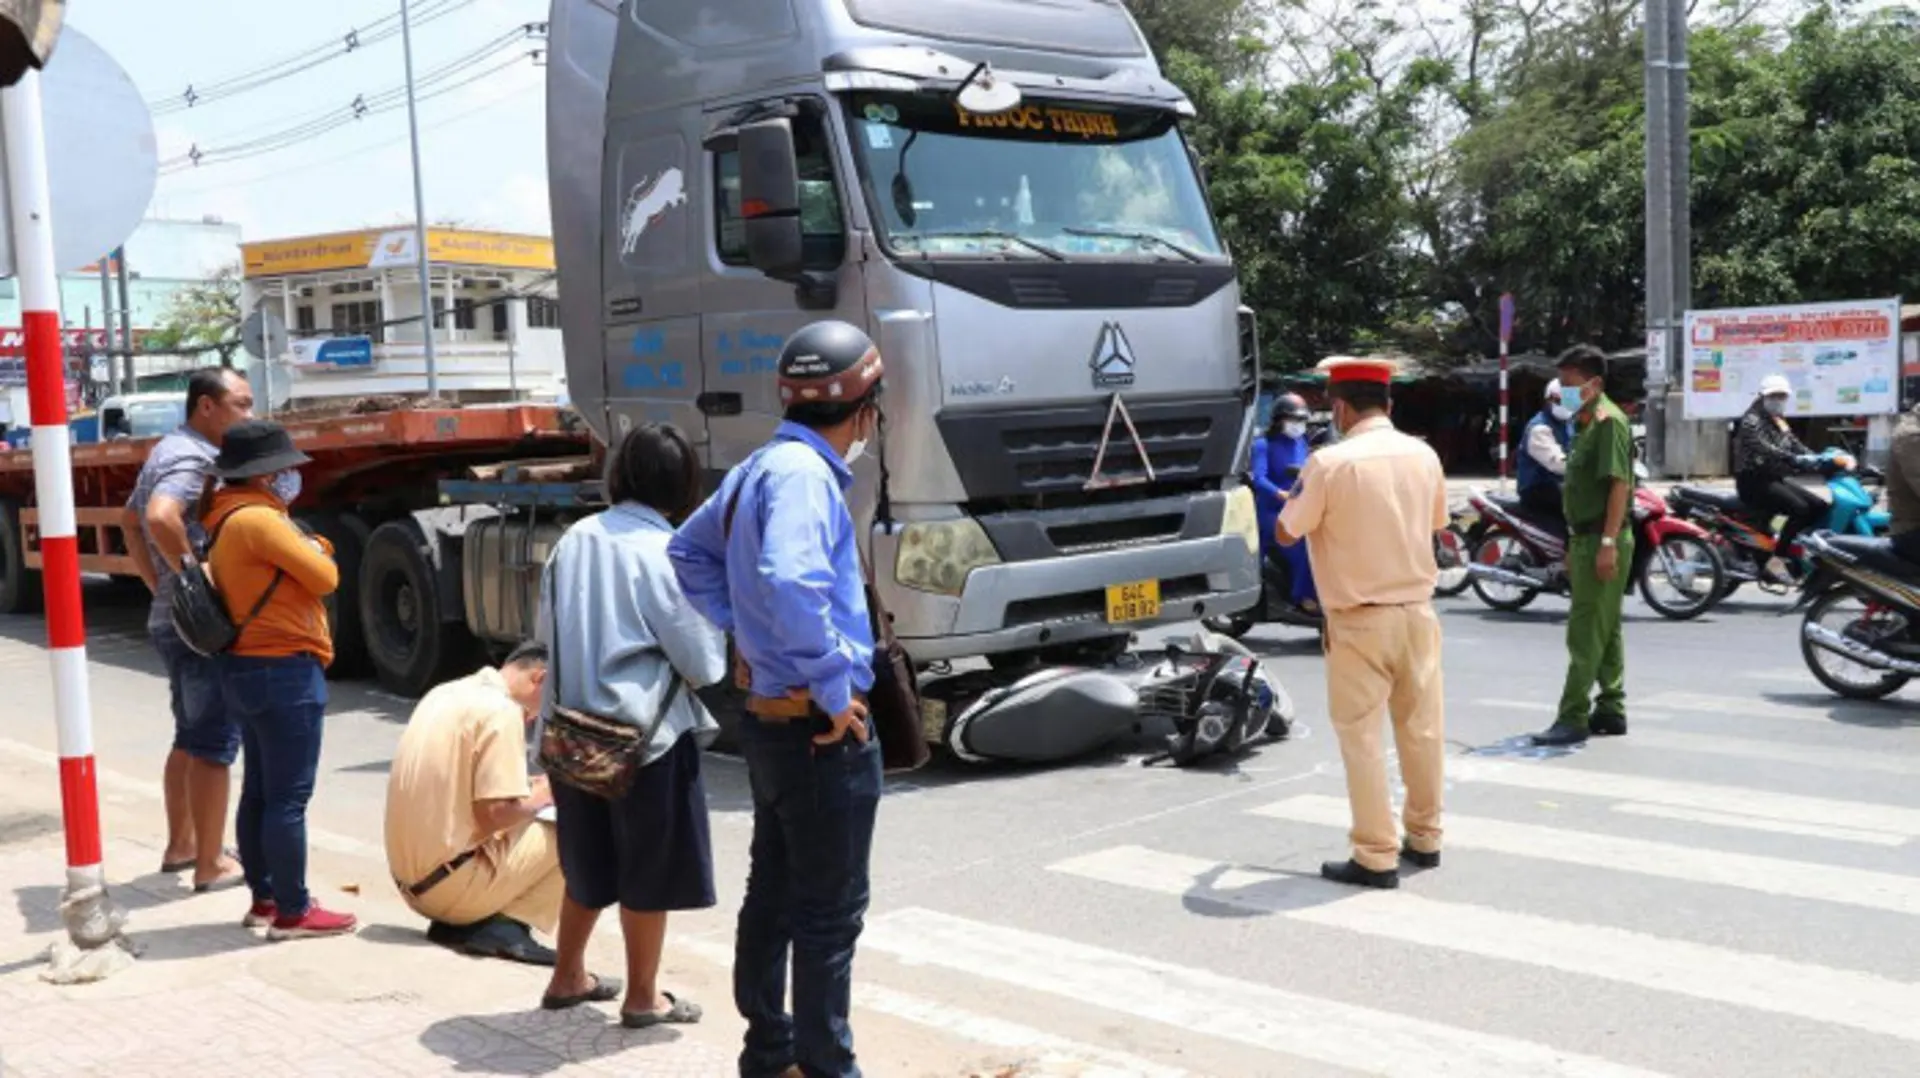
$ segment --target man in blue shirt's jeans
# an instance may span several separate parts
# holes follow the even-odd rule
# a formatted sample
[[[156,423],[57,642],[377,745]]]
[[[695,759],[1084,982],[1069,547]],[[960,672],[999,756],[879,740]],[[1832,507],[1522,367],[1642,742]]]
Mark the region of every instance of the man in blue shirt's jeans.
[[[882,783],[882,757],[866,720],[865,693],[872,687],[874,641],[856,532],[846,499],[856,461],[879,431],[882,359],[867,335],[843,322],[808,325],[788,340],[777,369],[785,416],[772,441],[739,467],[684,525],[668,549],[683,590],[693,606],[733,637],[749,705],[739,733],[756,807],[748,884],[738,924],[734,970],[735,1000],[748,1025],[740,1066],[741,1078],[858,1078],[849,1019],[853,956],[869,897],[869,855]],[[785,1003],[788,948],[793,961],[793,1012]]]

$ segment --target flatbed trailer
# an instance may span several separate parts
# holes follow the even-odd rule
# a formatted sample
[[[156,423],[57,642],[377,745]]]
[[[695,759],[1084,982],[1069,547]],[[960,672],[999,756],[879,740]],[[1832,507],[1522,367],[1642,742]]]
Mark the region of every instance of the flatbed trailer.
[[[590,431],[572,409],[544,404],[409,407],[403,405],[375,410],[328,414],[296,413],[276,417],[314,462],[303,469],[303,490],[293,508],[302,523],[334,544],[342,585],[329,605],[337,657],[333,671],[347,677],[371,672],[391,691],[414,696],[480,657],[482,642],[505,643],[527,627],[525,615],[497,625],[503,570],[523,582],[531,575],[524,557],[503,564],[497,541],[488,546],[490,584],[463,570],[470,540],[505,534],[496,510],[483,505],[453,505],[439,485],[487,474],[523,490],[522,469],[535,474],[587,474],[596,453]],[[82,571],[126,578],[137,575],[123,524],[124,510],[154,438],[74,446],[72,460]],[[39,541],[32,452],[0,450],[0,613],[33,613],[41,602]],[[468,595],[485,608],[469,610]]]

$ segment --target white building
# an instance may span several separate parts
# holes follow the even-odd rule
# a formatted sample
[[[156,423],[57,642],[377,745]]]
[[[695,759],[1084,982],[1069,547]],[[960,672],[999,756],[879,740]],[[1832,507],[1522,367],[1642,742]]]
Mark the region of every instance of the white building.
[[[401,227],[244,244],[243,312],[268,311],[286,324],[292,344],[263,370],[253,370],[256,390],[270,385],[274,406],[322,398],[425,394],[427,387],[420,281],[414,229]],[[545,237],[428,228],[429,287],[435,318],[436,369],[441,396],[469,402],[565,398],[565,375],[555,288],[552,242]]]

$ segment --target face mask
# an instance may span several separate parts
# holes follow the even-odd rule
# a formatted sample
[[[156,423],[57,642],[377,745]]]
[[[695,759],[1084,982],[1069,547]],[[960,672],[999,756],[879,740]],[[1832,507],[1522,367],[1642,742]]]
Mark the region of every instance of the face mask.
[[[1584,397],[1583,386],[1578,385],[1562,386],[1560,394],[1560,407],[1567,411],[1569,415],[1576,413],[1582,408]]]
[[[1285,422],[1282,427],[1283,434],[1288,437],[1299,438],[1306,436],[1307,424],[1300,422]]]
[[[868,439],[861,439],[851,444],[845,458],[847,464],[852,465],[864,456],[868,447]]]
[[[1786,410],[1787,399],[1779,397],[1769,397],[1764,399],[1764,408],[1771,416],[1782,416]]]
[[[295,470],[281,473],[274,478],[271,484],[272,491],[282,502],[290,504],[297,499],[303,488],[301,473]]]
[[[1551,404],[1550,412],[1554,419],[1560,422],[1564,422],[1570,419],[1574,413],[1566,407],[1564,403],[1560,401],[1556,401]]]

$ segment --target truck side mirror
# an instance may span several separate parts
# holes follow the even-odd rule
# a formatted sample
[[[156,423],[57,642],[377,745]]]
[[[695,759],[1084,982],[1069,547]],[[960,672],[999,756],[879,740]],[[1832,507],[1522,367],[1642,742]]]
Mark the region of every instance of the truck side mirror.
[[[749,124],[738,129],[738,144],[741,202],[749,260],[755,269],[777,280],[798,280],[806,267],[801,223],[798,164],[790,119],[778,118]]]

